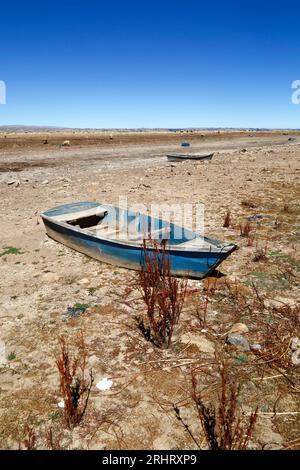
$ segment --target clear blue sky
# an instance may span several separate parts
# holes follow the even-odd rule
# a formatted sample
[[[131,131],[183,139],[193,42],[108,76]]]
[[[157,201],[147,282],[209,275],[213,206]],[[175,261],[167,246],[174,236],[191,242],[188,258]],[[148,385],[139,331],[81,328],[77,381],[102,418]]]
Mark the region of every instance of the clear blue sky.
[[[14,1],[0,2],[0,80],[5,80],[7,87],[7,105],[0,105],[0,124],[46,125],[76,127],[283,127],[300,128],[300,106],[291,103],[291,82],[300,78],[300,5],[298,1],[204,1],[189,0],[157,1],[90,1]]]

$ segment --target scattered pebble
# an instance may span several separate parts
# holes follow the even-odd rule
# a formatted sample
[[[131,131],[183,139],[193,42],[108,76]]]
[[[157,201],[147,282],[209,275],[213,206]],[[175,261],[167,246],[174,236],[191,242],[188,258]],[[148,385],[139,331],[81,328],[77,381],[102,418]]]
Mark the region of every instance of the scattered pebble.
[[[237,333],[241,334],[246,333],[249,331],[248,326],[243,323],[235,323],[230,329],[228,332],[229,333]]]
[[[247,339],[243,336],[241,334],[235,333],[229,333],[226,338],[226,342],[234,346],[238,349],[242,351],[249,351],[250,349],[249,343]]]
[[[295,365],[300,365],[300,348],[299,348],[293,352],[291,358],[291,362]]]
[[[86,310],[86,308],[84,307],[69,307],[68,306],[67,311],[63,316],[63,319],[71,318],[75,318],[79,316],[84,314]]]
[[[294,351],[298,349],[300,349],[300,339],[297,337],[293,337],[291,343],[291,347],[292,351]]]

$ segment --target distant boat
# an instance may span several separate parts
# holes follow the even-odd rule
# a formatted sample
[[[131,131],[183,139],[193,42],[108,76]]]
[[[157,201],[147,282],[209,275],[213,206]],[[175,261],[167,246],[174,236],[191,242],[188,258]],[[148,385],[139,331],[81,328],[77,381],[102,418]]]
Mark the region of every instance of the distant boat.
[[[190,147],[190,143],[188,142],[182,142],[181,145],[181,147]]]
[[[191,160],[195,161],[206,160],[211,160],[213,157],[214,153],[210,153],[212,154],[203,155],[195,154],[179,154],[167,155],[168,161],[178,161]]]
[[[65,245],[100,261],[126,268],[138,270],[145,262],[145,254],[143,248],[144,239],[149,240],[149,232],[152,240],[156,240],[158,243],[165,239],[166,252],[169,257],[172,275],[202,278],[209,274],[237,248],[235,244],[225,244],[219,241],[210,239],[188,229],[142,213],[129,211],[108,205],[91,202],[77,202],[49,209],[41,214],[47,233],[53,239]],[[155,249],[153,242],[147,241],[147,253],[151,254]]]

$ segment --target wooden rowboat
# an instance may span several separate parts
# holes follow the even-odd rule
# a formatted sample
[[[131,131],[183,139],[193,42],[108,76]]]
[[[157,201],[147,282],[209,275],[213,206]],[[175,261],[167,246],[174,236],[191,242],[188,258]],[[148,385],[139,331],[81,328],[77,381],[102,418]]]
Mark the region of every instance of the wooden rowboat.
[[[56,207],[46,211],[41,214],[48,236],[65,245],[100,261],[131,269],[139,269],[144,262],[143,240],[150,238],[158,243],[164,240],[166,244],[166,251],[170,260],[171,271],[173,275],[202,278],[209,274],[238,247],[233,244],[227,244],[202,236],[197,233],[183,227],[137,212],[132,212],[108,205],[94,202],[77,202]],[[153,241],[147,244],[147,252],[154,253],[155,247]]]
[[[195,154],[179,154],[167,155],[168,161],[173,161],[171,162],[177,161],[181,161],[190,160],[194,161],[207,160],[211,160],[213,157],[214,153],[210,153],[212,154],[203,155]]]

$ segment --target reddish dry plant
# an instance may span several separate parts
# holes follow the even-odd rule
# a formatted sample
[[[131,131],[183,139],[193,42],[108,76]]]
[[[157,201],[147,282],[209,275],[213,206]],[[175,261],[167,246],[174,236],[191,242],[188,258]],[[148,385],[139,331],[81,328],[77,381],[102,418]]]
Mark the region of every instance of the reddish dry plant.
[[[289,204],[287,203],[285,203],[283,207],[283,212],[289,212],[290,208],[289,209]]]
[[[219,366],[220,382],[220,390],[218,394],[218,404],[217,409],[213,404],[205,405],[200,393],[197,390],[197,381],[195,373],[192,374],[192,399],[196,406],[200,423],[205,435],[206,442],[210,450],[246,450],[253,433],[258,414],[258,407],[250,416],[246,423],[241,416],[241,412],[238,404],[238,400],[240,392],[240,384],[236,377],[230,377],[228,366],[223,360]]]
[[[178,279],[172,276],[169,255],[167,254],[164,241],[160,246],[154,241],[150,240],[153,249],[147,248],[146,240],[143,241],[143,253],[144,261],[138,273],[138,287],[142,294],[142,297],[147,307],[147,312],[148,324],[146,325],[141,317],[137,318],[139,328],[147,340],[151,341],[154,345],[161,348],[170,346],[174,328],[178,324],[181,311],[183,307],[187,288],[187,279]]]
[[[53,431],[53,427],[51,426],[48,428],[46,428],[45,433],[46,442],[48,449],[53,450],[62,450],[63,448],[60,443],[62,435],[62,433],[61,431],[55,434]]]
[[[247,221],[243,223],[245,224],[240,224],[239,226],[240,232],[240,236],[243,237],[248,237],[252,229],[251,225],[249,221]]]
[[[267,259],[268,243],[266,240],[264,247],[258,247],[258,245],[256,245],[256,249],[254,254],[253,259],[254,262],[263,261]]]
[[[88,382],[85,378],[85,373],[87,354],[86,346],[84,340],[83,333],[81,330],[78,347],[78,355],[71,357],[68,346],[63,336],[59,336],[59,352],[56,359],[56,364],[58,369],[60,380],[60,391],[64,401],[64,417],[66,424],[69,428],[72,428],[80,423],[85,413],[87,406],[93,381],[94,381],[92,371],[90,371],[90,378]]]
[[[231,214],[230,210],[227,210],[227,211],[224,218],[223,227],[225,228],[229,228],[231,223]]]
[[[248,247],[252,247],[254,244],[254,238],[249,236],[247,240],[247,245]]]
[[[19,450],[35,450],[37,449],[36,444],[36,435],[34,427],[29,425],[27,422],[24,427],[23,433],[23,437],[19,442]]]

